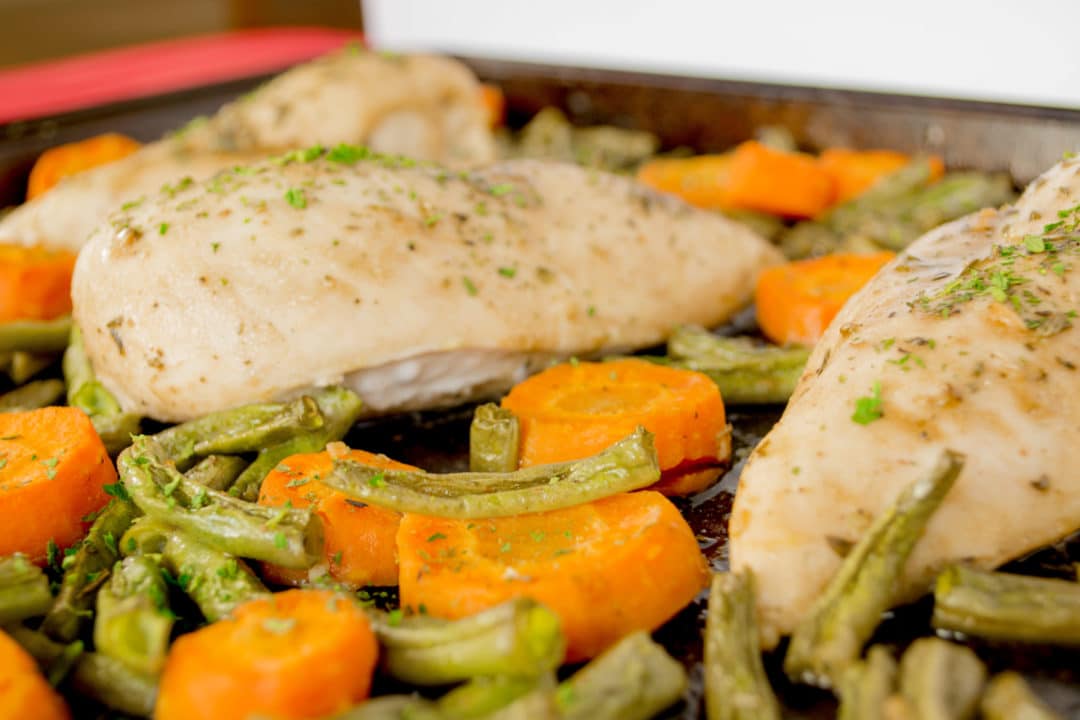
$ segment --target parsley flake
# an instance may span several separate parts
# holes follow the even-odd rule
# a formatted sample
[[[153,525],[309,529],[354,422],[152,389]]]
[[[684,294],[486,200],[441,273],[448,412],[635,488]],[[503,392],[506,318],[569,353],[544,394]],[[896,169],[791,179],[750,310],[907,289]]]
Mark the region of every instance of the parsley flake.
[[[285,192],[285,200],[293,207],[299,209],[303,209],[307,207],[307,200],[305,192],[302,188],[291,188]]]
[[[855,409],[851,420],[863,426],[883,417],[882,405],[881,386],[880,381],[875,381],[871,389],[871,395],[856,398]]]

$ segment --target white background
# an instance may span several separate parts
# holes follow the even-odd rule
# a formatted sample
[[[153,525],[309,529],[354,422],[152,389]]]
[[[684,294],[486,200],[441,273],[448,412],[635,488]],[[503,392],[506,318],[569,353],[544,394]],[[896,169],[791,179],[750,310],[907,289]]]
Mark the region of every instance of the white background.
[[[373,45],[398,50],[427,49],[491,57],[830,87],[877,90],[1076,108],[1080,110],[1080,0],[731,0],[363,0],[365,28]]]

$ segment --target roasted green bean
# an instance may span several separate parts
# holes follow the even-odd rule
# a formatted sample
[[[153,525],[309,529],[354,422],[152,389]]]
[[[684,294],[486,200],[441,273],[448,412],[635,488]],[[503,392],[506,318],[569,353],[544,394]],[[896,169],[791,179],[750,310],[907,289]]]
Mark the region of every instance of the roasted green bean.
[[[22,385],[55,362],[58,356],[54,353],[35,353],[20,351],[10,352],[10,360],[7,364],[7,372],[14,385]]]
[[[375,615],[374,627],[382,647],[382,662],[391,675],[407,682],[422,685],[440,685],[480,676],[503,674],[534,677],[557,668],[563,657],[566,647],[558,616],[546,607],[526,598],[519,598],[463,619],[451,621],[421,616]]]
[[[108,577],[108,573],[120,556],[117,543],[136,517],[141,514],[137,507],[126,498],[126,492],[120,483],[112,486],[114,492],[125,496],[113,499],[95,520],[85,538],[65,569],[60,590],[55,602],[49,610],[42,624],[42,630],[54,639],[69,643],[76,638],[93,605],[93,591]]]
[[[1014,672],[1003,672],[992,678],[987,687],[980,704],[980,715],[985,720],[1060,720],[1060,716],[1033,693],[1022,676]]]
[[[639,427],[635,432],[596,455],[577,461],[525,468],[509,473],[455,473],[442,475],[398,470],[380,470],[343,458],[335,458],[333,474],[323,479],[324,483],[352,497],[368,503],[404,512],[414,512],[441,517],[470,519],[500,517],[558,509],[645,487],[656,482],[660,474],[651,434]]]
[[[83,347],[81,331],[73,325],[70,331],[70,340],[64,353],[62,365],[67,389],[67,400],[69,405],[80,409],[87,413],[110,454],[114,456],[130,443],[131,436],[138,433],[141,420],[139,416],[124,412],[115,397],[96,379]]]
[[[76,663],[71,678],[73,686],[76,690],[110,708],[129,715],[148,718],[153,714],[157,691],[157,678],[135,672],[119,660],[97,653],[84,653]]]
[[[748,570],[745,574],[723,573],[714,575],[710,591],[704,642],[704,675],[706,714],[708,720],[780,720],[780,707],[771,688],[762,663],[757,622],[753,575]]]
[[[29,654],[33,657],[53,687],[60,685],[70,672],[83,654],[84,648],[81,639],[65,644],[56,642],[40,631],[32,630],[21,624],[13,624],[2,627],[3,631],[13,639]]]
[[[932,622],[935,628],[991,638],[1064,645],[1080,645],[1080,584],[1071,581],[983,571],[959,565],[947,569],[938,577],[934,592],[935,603]]]
[[[166,461],[163,451],[151,437],[139,437],[118,458],[117,465],[120,477],[135,503],[147,515],[188,533],[191,538],[220,551],[234,556],[261,560],[290,568],[309,568],[322,556],[323,532],[320,518],[308,508],[269,507],[246,502],[191,481]]]
[[[899,672],[900,693],[911,710],[914,720],[964,720],[974,716],[986,679],[986,668],[971,649],[937,638],[919,638],[909,647],[901,658]]]
[[[929,520],[953,484],[963,466],[963,455],[947,450],[943,452],[928,475],[905,488],[891,507],[877,519],[848,555],[805,619],[794,629],[784,663],[785,671],[793,680],[830,687],[838,681],[844,670],[860,656],[862,648],[880,621],[881,615],[900,599],[896,596],[897,581],[913,548],[921,537]]]
[[[47,576],[22,553],[0,558],[0,624],[18,622],[24,619],[44,615],[52,603],[52,597]]]
[[[513,413],[493,403],[487,403],[476,407],[470,429],[469,458],[469,468],[471,472],[510,472],[517,469],[519,449],[520,433],[519,422]]]
[[[161,564],[170,574],[180,588],[194,601],[206,619],[212,622],[227,616],[236,606],[269,592],[244,561],[199,542],[186,534],[154,520],[144,518],[135,523],[121,541],[122,550],[129,555],[150,554],[159,556]]]
[[[682,665],[672,658],[644,632],[636,632],[627,636],[593,660],[560,685],[556,693],[557,706],[562,720],[647,720],[678,700],[686,687],[687,677]]]
[[[64,383],[57,379],[47,379],[28,383],[12,390],[0,396],[0,412],[21,412],[45,407],[56,404],[59,399],[64,395]]]
[[[133,556],[116,563],[109,579],[98,591],[94,630],[94,645],[98,652],[121,661],[135,672],[147,675],[158,675],[164,664],[174,617],[168,605],[168,592],[158,562],[150,556]]]
[[[36,353],[49,353],[62,351],[67,347],[72,327],[71,315],[66,315],[51,321],[23,320],[0,323],[0,352],[9,351],[18,351]]]
[[[363,406],[361,399],[353,391],[340,387],[328,387],[315,392],[313,397],[324,419],[322,427],[299,433],[281,442],[259,450],[258,456],[244,472],[239,475],[230,490],[230,494],[251,501],[256,501],[263,480],[270,471],[286,458],[294,454],[319,452],[323,450],[329,442],[341,440],[360,416]]]
[[[185,473],[185,477],[191,481],[217,491],[226,491],[240,475],[248,464],[243,458],[231,455],[212,454],[202,459]]]
[[[524,677],[505,675],[475,678],[444,695],[437,703],[438,710],[444,718],[458,720],[558,720],[554,694],[554,676],[550,673],[539,677]]]
[[[850,665],[841,676],[837,688],[840,699],[837,720],[883,720],[885,716],[885,703],[894,692],[896,687],[897,663],[888,649],[883,646],[875,645],[870,648],[865,658]]]

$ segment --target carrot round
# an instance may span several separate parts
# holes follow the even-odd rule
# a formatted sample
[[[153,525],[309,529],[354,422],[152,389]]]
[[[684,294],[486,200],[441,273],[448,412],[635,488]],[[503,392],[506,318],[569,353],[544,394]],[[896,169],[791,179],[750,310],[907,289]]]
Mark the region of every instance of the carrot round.
[[[76,257],[73,253],[39,247],[25,247],[0,243],[0,323],[21,320],[51,320],[71,312],[70,284]]]
[[[50,540],[61,549],[70,546],[84,536],[95,512],[105,506],[109,498],[103,487],[116,481],[116,472],[101,441],[87,415],[78,409],[67,407],[48,407],[27,412],[0,414],[0,556],[21,552],[38,564],[44,564]]]
[[[728,177],[727,200],[732,208],[770,213],[795,218],[815,217],[832,204],[834,196],[833,182],[814,157],[804,154],[776,150],[755,141],[747,141],[738,146],[732,153]]]
[[[30,173],[27,192],[27,200],[31,200],[49,190],[64,178],[85,170],[117,160],[132,153],[141,147],[140,143],[124,135],[115,133],[107,133],[83,140],[58,146],[45,151],[38,159]]]
[[[726,441],[724,405],[717,387],[705,374],[658,365],[634,358],[602,363],[567,363],[554,366],[516,385],[502,401],[502,406],[515,414],[520,422],[520,463],[522,467],[584,458],[597,453],[632,432],[639,424],[653,433],[663,482],[677,474],[726,461],[731,447]]]
[[[836,192],[836,202],[840,203],[853,199],[867,190],[883,177],[896,171],[911,162],[912,158],[904,153],[887,150],[870,150],[860,151],[841,148],[831,148],[823,151],[819,157],[819,163],[823,170],[832,178]],[[939,157],[930,157],[931,180],[939,179],[944,171],[944,165]]]
[[[398,535],[401,604],[412,611],[453,619],[468,616],[515,597],[530,596],[559,614],[568,645],[568,662],[592,657],[635,630],[654,630],[689,603],[705,585],[709,570],[692,531],[673,504],[657,492],[639,491],[556,511],[472,522],[405,514]]]
[[[645,163],[638,169],[637,180],[659,191],[676,195],[693,205],[706,208],[723,209],[732,207],[727,195],[731,155],[701,155],[687,158],[658,158]]]
[[[490,128],[497,128],[503,124],[505,117],[505,107],[506,105],[505,96],[501,89],[496,85],[488,83],[482,83],[479,88],[479,92],[480,102],[482,106]]]
[[[294,589],[242,604],[229,617],[178,638],[171,648],[161,678],[154,718],[158,720],[231,720],[238,718],[262,717],[285,720],[334,716],[367,698],[377,655],[377,642],[364,612],[350,598],[324,591]]]
[[[313,506],[322,520],[324,533],[324,552],[330,576],[342,584],[356,588],[368,585],[387,586],[396,585],[398,578],[395,544],[401,515],[397,512],[353,501],[342,493],[320,482],[320,478],[332,473],[333,461],[327,452],[289,456],[263,480],[258,500],[261,505],[279,506],[289,502],[296,508]],[[263,574],[271,582],[298,586],[309,579],[309,571],[294,570],[263,563]],[[382,469],[416,470],[413,466],[396,462],[386,457],[359,450],[350,450],[346,457],[363,464]]]
[[[62,698],[53,689],[41,674],[33,658],[14,640],[4,632],[0,630],[0,718],[34,718],[38,720],[65,720],[70,717],[70,713]]]
[[[845,302],[895,256],[891,251],[871,254],[835,254],[813,259],[798,261],[765,269],[759,276],[755,293],[757,319],[762,332],[770,339],[779,344],[815,344]]]

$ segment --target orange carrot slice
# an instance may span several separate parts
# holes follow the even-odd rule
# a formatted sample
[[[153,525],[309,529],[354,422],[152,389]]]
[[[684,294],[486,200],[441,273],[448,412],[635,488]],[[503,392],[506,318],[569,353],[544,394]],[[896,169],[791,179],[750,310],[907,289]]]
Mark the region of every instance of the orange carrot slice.
[[[724,462],[729,456],[724,406],[717,386],[702,373],[662,366],[635,359],[599,363],[566,363],[554,366],[516,385],[501,403],[516,415],[520,424],[520,463],[522,467],[584,458],[597,453],[632,432],[639,424],[652,432],[664,480],[687,471]]]
[[[515,597],[528,596],[550,607],[560,616],[568,644],[567,661],[591,658],[634,630],[654,630],[688,604],[706,584],[709,570],[691,529],[673,504],[657,492],[642,491],[614,496],[596,502],[550,512],[471,522],[405,514],[398,535],[401,604],[410,610],[453,619],[470,615]]]
[[[912,158],[904,153],[887,150],[872,150],[860,151],[841,148],[831,148],[822,152],[819,157],[819,163],[823,170],[832,178],[836,192],[836,202],[841,203],[852,199],[862,194],[883,177],[896,171],[911,162]],[[944,172],[944,164],[939,157],[930,157],[931,181],[941,178]]]
[[[482,106],[490,128],[498,128],[504,123],[506,102],[504,94],[499,86],[489,83],[482,83],[479,88],[480,102]]]
[[[319,481],[332,471],[333,461],[327,452],[289,456],[265,478],[261,487],[258,502],[263,505],[279,506],[289,502],[296,508],[313,506],[322,520],[324,532],[324,551],[330,577],[344,585],[355,588],[368,585],[387,586],[396,585],[398,578],[395,545],[401,515],[397,512],[357,502]],[[263,573],[268,580],[282,584],[297,585],[309,580],[309,572],[283,568],[263,563]],[[385,469],[414,470],[418,468],[360,450],[350,450],[346,457],[369,466]]]
[[[9,322],[17,320],[51,320],[71,312],[72,306],[70,294],[71,278],[76,258],[75,254],[65,251],[42,248],[0,244],[0,322]]]
[[[65,178],[85,170],[117,160],[134,152],[141,147],[140,143],[124,135],[113,133],[107,133],[84,140],[58,146],[45,151],[38,159],[30,173],[27,192],[27,200],[31,200],[43,194]]]
[[[755,293],[757,319],[762,332],[770,339],[779,344],[815,344],[832,320],[849,298],[864,285],[887,263],[896,256],[889,251],[871,254],[835,254],[813,259],[798,261],[765,269],[759,276]]]
[[[349,598],[324,591],[294,589],[245,603],[234,610],[233,616],[179,637],[171,648],[161,678],[155,714],[156,720],[227,720],[257,717],[292,720],[333,716],[367,698],[377,655],[377,643],[364,612]]]
[[[726,193],[729,206],[733,208],[763,212],[795,218],[807,218],[816,216],[832,204],[834,193],[832,180],[813,156],[773,149],[755,141],[741,143],[732,153]]]
[[[727,194],[731,161],[731,155],[702,155],[688,158],[658,158],[645,163],[638,169],[637,180],[659,191],[676,195],[693,205],[704,208],[723,209],[732,207]]]
[[[0,529],[0,556],[21,552],[38,564],[44,564],[50,540],[60,548],[69,547],[84,536],[95,513],[110,500],[104,486],[116,482],[116,472],[99,437],[86,414],[76,408],[64,407],[49,407],[28,412],[0,414]]]
[[[65,720],[70,717],[70,713],[62,698],[53,689],[41,674],[33,658],[14,640],[4,632],[0,630],[0,718],[33,718],[37,720]]]

